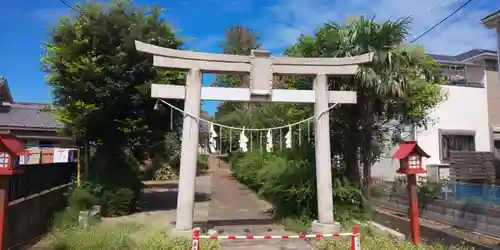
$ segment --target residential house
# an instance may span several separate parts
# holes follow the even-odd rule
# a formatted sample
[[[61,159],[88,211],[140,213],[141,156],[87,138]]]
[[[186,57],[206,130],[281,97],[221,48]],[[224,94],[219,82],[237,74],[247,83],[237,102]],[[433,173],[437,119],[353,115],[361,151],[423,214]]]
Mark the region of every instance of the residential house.
[[[445,85],[440,86],[445,99],[429,115],[432,121],[425,130],[418,130],[412,135],[406,133],[402,136],[405,140],[413,137],[419,144],[431,157],[422,160],[424,167],[432,165],[446,165],[449,161],[449,151],[492,151],[492,138],[489,114],[493,110],[489,108],[492,101],[488,102],[490,95],[500,95],[500,88],[498,94],[487,91],[491,84],[496,81],[496,74],[491,73],[497,68],[495,51],[476,49],[454,56],[444,55],[430,55],[441,65],[443,77],[447,80]],[[388,145],[385,155],[372,167],[372,176],[384,179],[391,180],[396,176],[396,170],[400,163],[390,158],[398,146]],[[447,178],[446,171],[441,178]],[[500,97],[497,102],[500,103]]]
[[[73,138],[59,135],[57,131],[64,126],[57,121],[51,112],[47,108],[47,104],[39,103],[15,102],[13,99],[6,79],[0,76],[0,133],[7,134],[12,134],[24,142],[26,147],[71,147],[75,145]]]

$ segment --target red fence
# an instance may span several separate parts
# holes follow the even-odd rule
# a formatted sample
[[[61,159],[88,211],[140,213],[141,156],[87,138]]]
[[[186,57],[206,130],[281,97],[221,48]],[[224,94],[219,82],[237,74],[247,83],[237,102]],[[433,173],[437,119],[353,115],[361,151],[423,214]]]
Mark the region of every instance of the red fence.
[[[1,208],[0,217],[0,250],[4,250],[28,241],[47,232],[50,228],[53,217],[55,213],[64,207],[65,203],[64,194],[68,187],[72,177],[76,172],[76,163],[54,163],[48,164],[19,165],[12,174],[0,174],[0,204]]]

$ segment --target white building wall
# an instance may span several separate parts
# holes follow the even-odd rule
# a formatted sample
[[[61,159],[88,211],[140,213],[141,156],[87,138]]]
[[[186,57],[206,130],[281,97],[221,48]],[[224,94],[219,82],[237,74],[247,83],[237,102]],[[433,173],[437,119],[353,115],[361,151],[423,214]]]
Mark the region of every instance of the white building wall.
[[[476,151],[491,151],[487,103],[486,88],[481,88],[454,86],[442,86],[443,91],[448,96],[429,116],[434,120],[434,124],[430,125],[426,131],[417,131],[417,140],[421,148],[425,150],[431,157],[423,160],[424,166],[430,164],[441,164],[440,157],[440,145],[439,130],[454,130],[475,131],[475,147]]]
[[[472,87],[443,85],[442,90],[446,95],[446,99],[441,103],[431,112],[430,116],[433,121],[426,130],[418,130],[416,138],[420,147],[432,157],[423,160],[424,167],[429,164],[441,164],[440,157],[440,145],[439,130],[460,130],[475,131],[475,147],[476,151],[491,151],[486,90],[486,88],[480,88]],[[392,180],[399,175],[395,173],[399,166],[399,162],[390,158],[397,149],[397,145],[387,148],[381,159],[372,166],[372,177],[387,180]],[[403,138],[408,138],[408,133],[402,135]],[[485,81],[484,76],[482,81]]]

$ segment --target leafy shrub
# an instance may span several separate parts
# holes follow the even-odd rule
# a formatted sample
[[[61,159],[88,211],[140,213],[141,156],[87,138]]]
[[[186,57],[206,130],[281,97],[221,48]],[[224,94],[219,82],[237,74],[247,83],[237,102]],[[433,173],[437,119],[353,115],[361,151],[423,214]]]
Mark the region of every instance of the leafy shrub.
[[[101,209],[103,214],[111,216],[121,216],[129,214],[135,210],[136,202],[136,196],[133,190],[129,188],[115,188],[117,189],[106,190],[103,192],[102,199],[103,204]]]
[[[153,180],[177,180],[179,177],[179,170],[178,168],[174,168],[170,165],[166,163],[162,163],[162,166],[155,171],[153,178]],[[209,170],[208,169],[208,155],[198,155],[197,162],[197,172]]]
[[[204,171],[208,170],[208,155],[203,155],[199,154],[197,158],[197,171]]]
[[[153,177],[154,180],[177,180],[179,176],[177,171],[173,169],[170,165],[166,164],[163,164],[163,165],[161,168],[157,169]]]
[[[441,191],[442,186],[438,184],[428,183],[429,182],[426,182],[422,183],[418,190],[418,199],[420,210],[420,212],[423,212],[430,203],[439,198]]]
[[[99,169],[93,169],[87,180],[81,182],[80,190],[76,186],[75,181],[68,191],[69,198],[75,202],[74,207],[80,210],[88,209],[93,205],[101,205],[103,216],[119,216],[129,214],[136,210],[143,186],[140,176],[140,164],[133,156],[125,155],[115,158],[112,165],[108,165]],[[94,163],[98,159],[93,159]]]
[[[52,226],[54,231],[58,231],[70,229],[79,226],[79,215],[80,211],[86,210],[90,209],[92,205],[100,204],[99,198],[93,195],[86,189],[81,188],[79,189],[72,189],[65,194],[68,196],[68,206],[63,210],[55,214]]]
[[[275,209],[275,215],[278,219],[286,217],[294,217],[305,218],[316,217],[317,213],[317,197],[315,165],[311,156],[314,149],[300,148],[277,153],[262,154],[259,152],[249,152],[245,154],[237,153],[231,155],[230,159],[235,177],[242,183],[246,185],[273,204]],[[368,204],[363,198],[362,194],[359,188],[350,183],[345,178],[333,176],[333,196],[335,207],[334,212],[339,219],[350,219],[359,217],[364,215],[367,211]]]

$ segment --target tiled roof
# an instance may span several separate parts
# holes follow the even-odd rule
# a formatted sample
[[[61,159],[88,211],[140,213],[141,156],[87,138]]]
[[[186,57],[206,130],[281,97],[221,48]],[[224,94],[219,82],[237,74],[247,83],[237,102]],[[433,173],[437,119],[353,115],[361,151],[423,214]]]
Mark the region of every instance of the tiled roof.
[[[448,55],[430,54],[430,56],[436,60],[445,61],[453,61],[460,62],[473,57],[481,54],[488,53],[496,54],[496,51],[492,50],[480,49],[473,49],[466,52],[456,55],[452,56]]]
[[[34,128],[51,129],[55,129],[64,128],[63,124],[57,121],[54,116],[49,112],[45,110],[46,104],[36,103],[13,103],[9,106],[0,106],[0,126],[7,127],[15,127]]]

